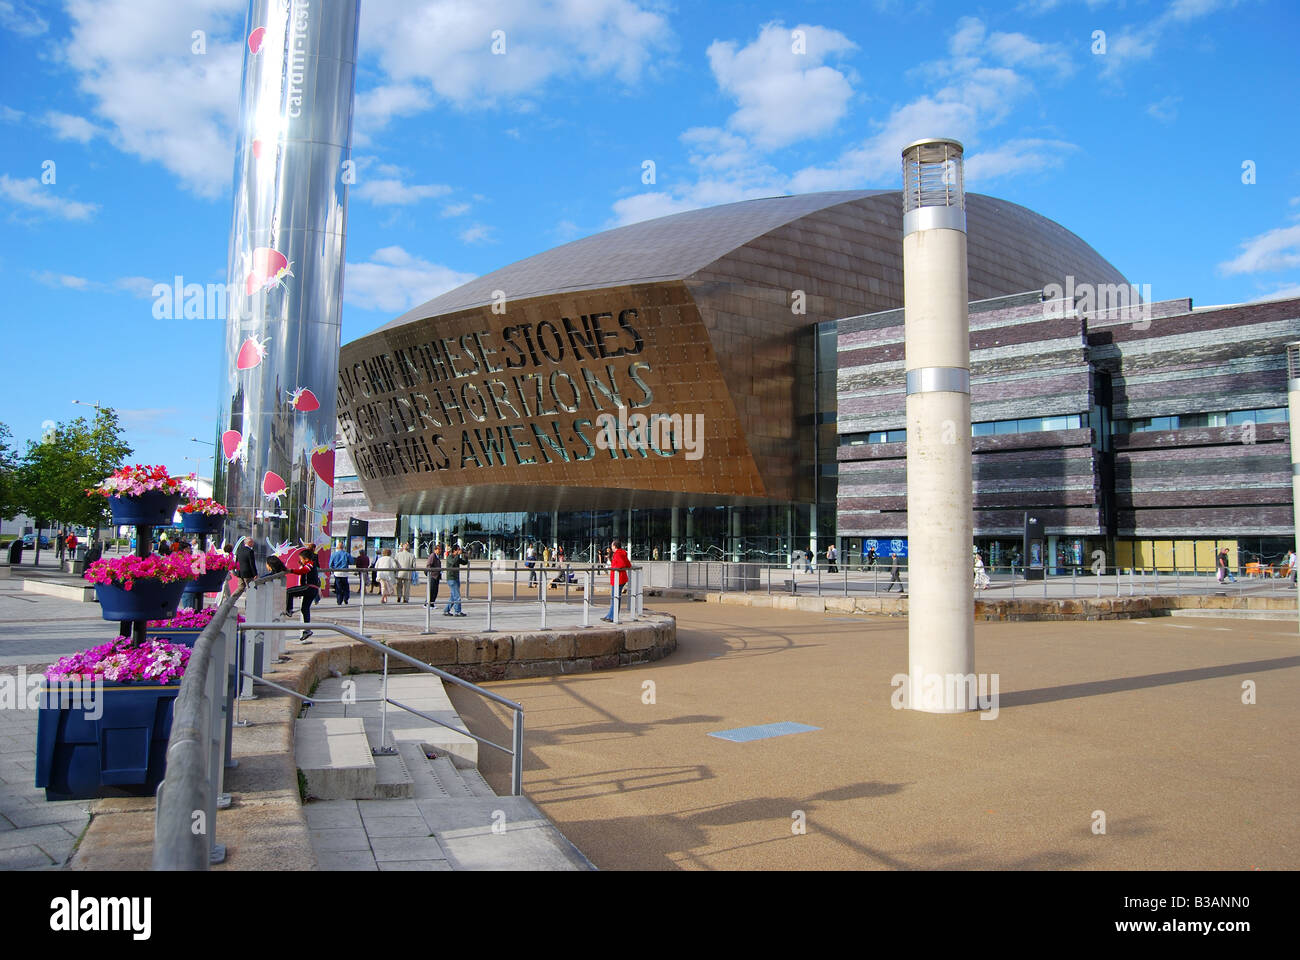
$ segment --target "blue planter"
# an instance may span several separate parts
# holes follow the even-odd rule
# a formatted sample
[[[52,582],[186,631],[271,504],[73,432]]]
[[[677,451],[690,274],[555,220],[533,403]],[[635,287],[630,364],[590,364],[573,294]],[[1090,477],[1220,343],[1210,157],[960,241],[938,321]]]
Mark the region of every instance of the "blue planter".
[[[174,616],[187,583],[193,581],[180,581],[164,584],[157,580],[137,580],[130,592],[117,585],[95,584],[96,595],[101,607],[101,612],[104,620],[123,621],[166,619]]]
[[[210,571],[200,575],[194,580],[186,582],[183,593],[187,594],[202,593],[214,593],[220,591],[222,585],[231,573],[227,569],[217,571]]]
[[[124,497],[114,496],[108,498],[112,514],[113,525],[133,525],[172,526],[174,515],[182,499],[182,494],[167,494],[160,491],[151,491],[135,497]]]
[[[85,799],[123,793],[146,796],[153,795],[165,774],[166,750],[171,727],[174,702],[181,686],[104,682],[99,690],[87,685],[84,698],[79,694],[60,699],[58,684],[48,691],[42,686],[37,733],[35,786],[45,788],[47,800]]]
[[[182,531],[188,533],[214,535],[222,533],[226,517],[222,515],[210,515],[198,513],[182,513]]]
[[[160,628],[149,628],[148,633],[149,638],[164,640],[175,644],[193,648],[201,632],[200,630],[191,630]]]

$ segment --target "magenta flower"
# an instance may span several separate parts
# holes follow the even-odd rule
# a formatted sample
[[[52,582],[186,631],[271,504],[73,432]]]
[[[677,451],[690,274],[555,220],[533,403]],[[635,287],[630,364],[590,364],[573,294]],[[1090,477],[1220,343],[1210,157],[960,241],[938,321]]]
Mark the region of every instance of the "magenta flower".
[[[131,638],[119,638],[114,641],[61,659],[46,670],[45,678],[54,681],[80,679],[89,681],[98,678],[114,682],[146,682],[162,684],[178,683],[184,675],[192,651],[188,647],[153,638],[147,639],[139,646],[133,646]]]
[[[91,564],[84,575],[84,579],[93,583],[119,586],[128,591],[132,590],[137,580],[157,580],[163,583],[173,583],[178,581],[196,579],[198,560],[180,553],[163,556],[152,554],[146,557],[127,556],[101,559]]]

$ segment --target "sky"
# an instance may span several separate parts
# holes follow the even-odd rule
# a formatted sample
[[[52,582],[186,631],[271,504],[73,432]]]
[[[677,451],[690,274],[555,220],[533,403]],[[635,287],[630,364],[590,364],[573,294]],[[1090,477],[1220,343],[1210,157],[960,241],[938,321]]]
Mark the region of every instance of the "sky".
[[[921,137],[953,137],[966,145],[966,189],[1019,202],[1075,232],[1156,300],[1188,296],[1199,306],[1300,295],[1300,2],[1285,0],[1031,0],[978,4],[892,0],[666,3],[649,0],[362,0],[343,316],[344,343],[478,275],[574,239],[638,220],[749,198],[842,189],[900,187],[900,147]],[[208,475],[215,434],[223,318],[156,319],[155,284],[224,284],[232,210],[235,140],[247,0],[0,0],[0,275],[6,367],[0,413],[19,445],[98,403],[118,410],[137,461]]]

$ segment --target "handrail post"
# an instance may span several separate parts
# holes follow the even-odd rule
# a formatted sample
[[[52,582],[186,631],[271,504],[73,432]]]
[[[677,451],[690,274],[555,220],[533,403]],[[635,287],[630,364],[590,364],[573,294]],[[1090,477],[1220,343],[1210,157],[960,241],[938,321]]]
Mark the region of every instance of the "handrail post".
[[[486,621],[485,632],[489,632],[493,631],[492,621],[493,603],[493,579],[490,569],[487,584],[487,617]]]
[[[382,701],[379,705],[381,716],[381,735],[378,747],[372,752],[379,756],[387,751],[385,746],[386,736],[386,724],[388,693],[388,681],[389,659],[386,651],[383,658],[383,677],[382,682],[383,688]]]
[[[364,633],[364,620],[366,593],[367,595],[366,571],[363,570],[360,577],[361,583],[361,601],[359,615],[358,633]]]
[[[424,605],[425,613],[425,626],[424,633],[431,633],[431,618],[432,608],[430,600],[431,592],[431,582],[426,569],[426,600]]]
[[[547,610],[546,581],[543,567],[543,573],[538,582],[538,586],[541,611],[541,622],[540,629],[544,630],[547,629]]]
[[[585,628],[590,626],[591,595],[592,587],[592,575],[591,571],[586,571],[584,581],[582,620],[582,626]]]
[[[522,796],[522,777],[523,755],[524,718],[522,709],[516,709],[513,716],[512,731],[512,760],[511,791],[513,796]]]
[[[620,599],[618,579],[617,573],[611,573],[611,595],[613,614],[612,622],[617,626],[620,621]]]

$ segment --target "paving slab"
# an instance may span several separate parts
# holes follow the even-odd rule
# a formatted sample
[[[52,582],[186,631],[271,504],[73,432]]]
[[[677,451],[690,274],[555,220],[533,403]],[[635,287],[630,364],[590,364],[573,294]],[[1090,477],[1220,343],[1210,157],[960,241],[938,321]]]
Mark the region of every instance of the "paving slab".
[[[370,845],[365,830],[358,828],[331,828],[310,830],[312,845],[318,855],[329,852],[362,851],[370,851]]]
[[[317,865],[320,870],[331,871],[374,871],[378,869],[374,858],[368,849],[364,851],[318,851],[317,856]]]
[[[370,841],[376,862],[395,861],[414,861],[448,859],[437,839],[426,835],[421,838],[411,838],[399,837],[383,838],[372,836]]]

